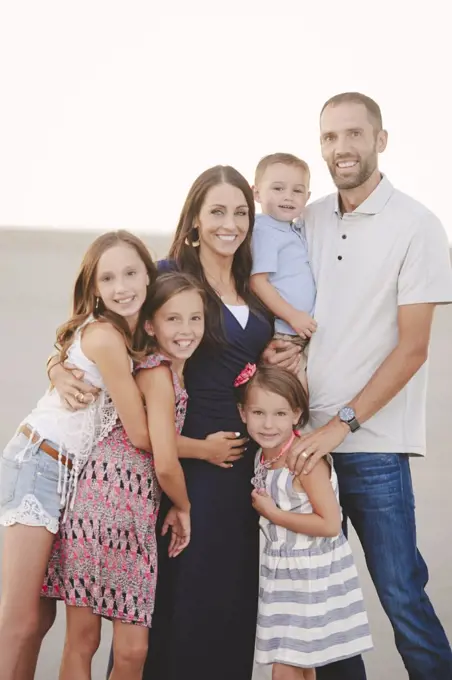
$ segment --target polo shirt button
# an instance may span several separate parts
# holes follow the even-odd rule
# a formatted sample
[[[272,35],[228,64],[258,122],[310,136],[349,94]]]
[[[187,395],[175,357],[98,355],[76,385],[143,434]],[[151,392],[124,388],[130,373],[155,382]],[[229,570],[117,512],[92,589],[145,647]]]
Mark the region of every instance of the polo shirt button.
[[[341,255],[339,255],[337,259],[340,260],[342,260],[343,259]]]
[[[347,237],[346,233],[345,235],[344,233],[342,236],[342,239],[346,239]]]

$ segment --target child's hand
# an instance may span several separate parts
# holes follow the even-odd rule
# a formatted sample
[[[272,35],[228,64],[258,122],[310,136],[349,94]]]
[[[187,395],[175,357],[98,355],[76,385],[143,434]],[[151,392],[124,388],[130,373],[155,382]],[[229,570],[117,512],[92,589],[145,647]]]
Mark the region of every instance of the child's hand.
[[[265,489],[255,489],[252,493],[252,504],[256,511],[261,515],[267,519],[271,521],[271,517],[277,508],[277,506],[271,496],[267,493]]]
[[[301,338],[307,339],[311,338],[312,334],[317,330],[317,323],[310,315],[305,312],[301,311],[295,311],[293,315],[289,321],[292,327]]]
[[[182,510],[174,505],[166,516],[162,529],[162,535],[166,535],[168,529],[171,529],[171,538],[168,550],[169,557],[176,557],[187,547],[190,541],[191,526],[190,517],[190,512]]]

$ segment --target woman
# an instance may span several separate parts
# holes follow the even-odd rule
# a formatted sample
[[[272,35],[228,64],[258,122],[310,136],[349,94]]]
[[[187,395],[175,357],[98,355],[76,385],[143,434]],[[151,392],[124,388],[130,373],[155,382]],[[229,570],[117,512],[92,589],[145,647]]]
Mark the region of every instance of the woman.
[[[159,570],[156,603],[150,639],[150,649],[143,679],[148,680],[179,680],[184,677],[200,680],[250,680],[252,674],[257,607],[259,547],[258,518],[251,505],[251,494],[255,445],[250,443],[243,451],[244,432],[235,401],[233,383],[245,364],[256,362],[272,336],[272,325],[265,311],[249,289],[251,266],[250,242],[254,220],[254,202],[251,188],[241,174],[231,167],[217,166],[206,171],[192,185],[183,208],[168,261],[161,263],[162,270],[175,268],[193,275],[206,286],[208,297],[206,338],[186,365],[185,378],[189,398],[186,418],[179,444],[192,511],[192,536],[190,545],[178,558],[168,560],[166,540],[161,538],[159,549]],[[65,397],[78,391],[82,384],[73,378],[60,379],[52,375],[57,388]],[[236,442],[232,433],[239,433]]]

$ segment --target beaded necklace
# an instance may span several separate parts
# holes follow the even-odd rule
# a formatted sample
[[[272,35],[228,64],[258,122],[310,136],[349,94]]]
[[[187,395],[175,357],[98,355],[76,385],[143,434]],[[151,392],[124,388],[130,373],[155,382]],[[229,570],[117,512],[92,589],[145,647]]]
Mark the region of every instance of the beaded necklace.
[[[264,456],[262,453],[256,466],[255,471],[255,475],[252,479],[252,485],[258,489],[265,489],[265,483],[267,475],[267,471],[285,454],[292,444],[296,435],[295,431],[290,438],[275,457],[269,460],[265,460]]]

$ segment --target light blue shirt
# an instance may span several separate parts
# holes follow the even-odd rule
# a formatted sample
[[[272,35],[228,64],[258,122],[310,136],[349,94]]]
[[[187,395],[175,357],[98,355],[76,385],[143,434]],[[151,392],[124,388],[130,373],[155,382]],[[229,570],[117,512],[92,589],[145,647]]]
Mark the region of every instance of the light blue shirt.
[[[267,273],[269,281],[283,298],[296,309],[313,315],[316,295],[316,289],[308,255],[307,243],[305,238],[303,225],[279,221],[268,215],[258,214],[256,218],[252,239],[252,249],[253,261],[252,274]],[[296,335],[295,331],[285,322],[276,318],[275,325],[276,332]]]

